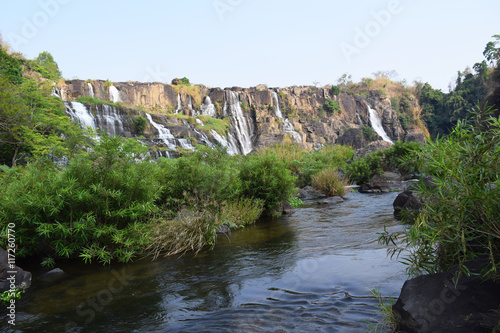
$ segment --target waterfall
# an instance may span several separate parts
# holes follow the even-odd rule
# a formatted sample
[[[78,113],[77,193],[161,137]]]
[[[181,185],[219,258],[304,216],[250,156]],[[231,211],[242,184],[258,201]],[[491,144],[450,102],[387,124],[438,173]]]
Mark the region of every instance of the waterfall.
[[[72,120],[72,121],[76,121],[80,123],[82,128],[87,129],[85,128],[89,127],[95,130],[97,128],[95,119],[90,110],[84,104],[77,102],[65,102],[66,110]]]
[[[97,126],[101,131],[105,130],[108,135],[114,136],[123,135],[125,131],[124,128],[124,121],[119,113],[117,108],[104,104],[102,106],[102,111],[99,113],[98,107],[96,105],[97,113],[96,111],[97,121]]]
[[[92,84],[89,82],[86,84],[88,85],[89,95],[90,97],[95,98],[95,96]]]
[[[158,133],[158,138],[164,142],[167,146],[170,149],[176,150],[175,138],[167,128],[162,125],[155,122],[153,120],[150,114],[146,112],[146,117],[151,125],[155,128],[156,128],[159,134]]]
[[[204,115],[212,117],[216,118],[217,114],[214,104],[213,105],[209,96],[206,96],[202,105],[201,106],[201,114]]]
[[[191,145],[191,142],[187,139],[178,139],[178,141],[180,145],[183,149],[191,150],[195,150],[195,147]]]
[[[241,147],[241,153],[245,155],[252,152],[251,131],[246,119],[243,114],[240,103],[238,95],[232,91],[228,91],[228,102],[230,113],[231,122],[236,134],[236,139],[239,143]]]
[[[206,133],[202,131],[197,131],[199,130],[194,129],[194,131],[198,136],[198,140],[206,145],[211,148],[214,148],[215,146],[210,140]]]
[[[179,111],[183,110],[182,109],[182,103],[181,98],[179,93],[177,96],[177,108],[175,112],[176,114],[180,112]]]
[[[109,89],[109,94],[110,98],[113,103],[120,102],[122,102],[122,100],[120,96],[120,92],[118,90],[115,86],[110,86]]]
[[[357,119],[359,123],[359,125],[364,126],[364,124],[359,114],[355,114],[357,115]]]
[[[282,114],[280,110],[279,103],[278,95],[277,93],[273,91],[272,94],[273,99],[274,103],[274,108],[275,116],[278,118],[283,119]]]
[[[210,132],[216,141],[223,147],[227,148],[227,153],[230,155],[234,155],[238,154],[238,151],[234,148],[232,144],[231,144],[223,137],[217,132],[213,129]]]
[[[62,99],[61,94],[61,89],[57,87],[55,87],[52,89],[51,96],[54,96]]]
[[[368,105],[370,120],[372,127],[376,132],[383,140],[392,144],[393,144],[393,142],[388,136],[382,126],[381,121],[379,117],[377,112]]]
[[[302,139],[301,135],[297,132],[296,132],[293,124],[286,118],[284,120],[280,110],[279,103],[278,95],[277,93],[273,91],[272,94],[273,99],[274,103],[274,108],[275,116],[280,119],[283,119],[282,123],[282,127],[283,131],[290,134],[294,139],[297,143],[302,143]]]

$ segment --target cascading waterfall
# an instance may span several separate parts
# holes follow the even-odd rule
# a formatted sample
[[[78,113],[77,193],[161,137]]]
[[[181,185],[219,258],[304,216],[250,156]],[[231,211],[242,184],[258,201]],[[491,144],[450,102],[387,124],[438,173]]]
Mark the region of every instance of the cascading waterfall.
[[[382,124],[377,112],[368,105],[370,120],[372,127],[376,132],[383,140],[392,144],[393,144],[393,142],[389,137],[383,128]]]
[[[272,92],[272,96],[274,101],[274,108],[275,116],[278,118],[283,120],[282,123],[282,127],[283,131],[290,134],[294,139],[297,143],[302,143],[302,139],[301,135],[297,132],[296,132],[293,124],[289,122],[288,118],[283,119],[283,117],[281,111],[280,111],[278,95],[276,92]]]
[[[178,141],[180,145],[183,149],[190,150],[195,150],[195,147],[191,145],[191,142],[187,139],[178,139]]]
[[[95,98],[95,96],[92,84],[89,82],[86,84],[88,85],[89,95],[90,97]]]
[[[364,124],[359,114],[355,114],[357,115],[357,119],[359,123],[359,125],[364,126]]]
[[[182,109],[182,103],[180,94],[178,94],[177,97],[177,107],[175,112],[176,114],[180,112]]]
[[[214,117],[214,119],[217,115],[216,110],[214,104],[213,105],[209,96],[206,96],[202,105],[201,106],[201,114],[207,116]]]
[[[122,102],[122,100],[120,96],[120,92],[118,90],[115,86],[110,86],[109,89],[109,94],[110,98],[113,103],[120,102]]]
[[[238,152],[231,143],[230,143],[223,137],[217,132],[213,129],[210,132],[216,141],[223,147],[227,148],[227,153],[230,155],[234,155],[238,154]]]
[[[61,95],[61,91],[60,88],[56,87],[55,87],[52,89],[51,96],[54,96],[62,99]]]
[[[97,128],[96,124],[96,120],[90,111],[84,104],[77,102],[65,102],[66,112],[74,122],[79,122],[82,128],[86,129],[88,126],[94,130]]]
[[[228,91],[228,107],[230,111],[230,115],[232,126],[235,129],[236,139],[239,143],[241,147],[241,153],[245,155],[252,151],[252,143],[251,139],[252,135],[251,131],[246,119],[243,114],[240,103],[239,99],[238,94],[232,91]]]
[[[101,112],[97,109],[96,116],[97,114],[97,127],[102,130],[103,130],[109,135],[114,136],[123,135],[125,131],[124,128],[124,121],[122,117],[119,113],[117,108],[104,104],[103,103]]]
[[[207,134],[202,131],[197,131],[199,130],[194,129],[194,131],[198,136],[198,140],[206,145],[211,148],[213,148],[215,147],[214,143],[212,143],[207,135]]]
[[[153,120],[150,114],[146,112],[146,117],[149,122],[158,132],[158,138],[164,142],[167,146],[170,149],[174,150],[176,149],[175,138],[167,128],[162,125],[155,122]]]
[[[273,91],[272,94],[273,99],[274,103],[274,108],[275,116],[280,119],[283,119],[282,114],[279,107],[279,101],[277,93]]]

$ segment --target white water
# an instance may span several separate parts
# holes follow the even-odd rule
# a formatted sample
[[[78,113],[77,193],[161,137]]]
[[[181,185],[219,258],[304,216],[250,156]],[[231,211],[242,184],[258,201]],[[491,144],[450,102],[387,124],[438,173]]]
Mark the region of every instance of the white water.
[[[355,114],[357,115],[357,120],[358,118],[359,125],[364,126],[364,124],[359,114]]]
[[[206,145],[211,148],[215,148],[215,144],[211,142],[209,138],[205,132],[194,129],[194,131],[198,136],[198,141],[205,144]],[[199,120],[198,118],[197,120]]]
[[[182,107],[182,103],[181,98],[179,93],[177,96],[177,107],[175,112],[176,114],[180,112],[178,111],[181,111]]]
[[[124,121],[116,108],[108,105],[103,104],[102,107],[102,114],[97,114],[97,126],[100,130],[104,130],[109,135],[114,136],[123,135],[125,131],[124,128]]]
[[[382,126],[381,121],[379,117],[377,112],[369,106],[368,106],[370,118],[370,120],[372,127],[376,132],[383,140],[392,144],[394,142],[390,139],[385,131]]]
[[[202,105],[201,106],[201,114],[207,116],[213,117],[215,118],[217,114],[216,111],[214,104],[213,105],[209,96],[206,96],[204,101]]]
[[[228,106],[230,113],[231,122],[236,134],[236,139],[239,143],[241,147],[241,153],[246,155],[252,151],[252,145],[251,138],[252,134],[246,119],[241,108],[240,102],[237,93],[229,91]]]
[[[167,146],[170,149],[176,150],[175,140],[175,137],[171,134],[170,130],[162,125],[155,122],[153,120],[150,114],[146,112],[146,117],[151,125],[158,130],[158,138],[164,142]]]
[[[284,119],[280,110],[279,103],[278,95],[276,92],[272,92],[272,95],[274,103],[274,108],[275,116],[280,119],[284,120],[282,122],[282,128],[283,132],[288,133],[290,134],[297,143],[302,143],[302,139],[301,135],[297,132],[295,130],[294,126],[291,122],[290,123],[288,118]]]
[[[118,90],[115,86],[110,86],[109,88],[109,92],[110,98],[113,103],[120,102],[122,102],[122,100],[120,96],[120,92]]]
[[[65,102],[67,112],[70,116],[73,121],[78,121],[84,129],[89,127],[95,130],[97,128],[95,119],[91,112],[87,108],[84,104],[77,102]]]
[[[192,100],[191,96],[188,96],[188,109],[192,112],[189,114],[193,114],[193,111]]]
[[[217,132],[213,129],[210,132],[216,141],[223,147],[227,148],[227,153],[230,155],[234,155],[238,154],[238,151],[234,148],[232,144],[230,143],[223,137]]]
[[[89,82],[88,81],[88,85],[89,95],[90,97],[95,98],[95,96],[92,84]]]
[[[56,87],[55,87],[52,89],[51,96],[54,96],[62,99],[61,95],[61,91],[60,88]]]
[[[195,150],[195,147],[191,145],[191,142],[187,139],[178,139],[180,146],[184,149],[191,150]]]
[[[274,108],[275,116],[280,119],[283,119],[282,114],[279,107],[279,101],[277,93],[273,91],[272,94],[273,99],[274,103]]]

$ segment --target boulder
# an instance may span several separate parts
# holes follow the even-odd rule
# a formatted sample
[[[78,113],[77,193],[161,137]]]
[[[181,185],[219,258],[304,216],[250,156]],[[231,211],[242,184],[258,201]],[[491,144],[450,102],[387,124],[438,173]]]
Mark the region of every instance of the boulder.
[[[500,302],[500,283],[492,280],[485,280],[478,276],[462,276],[458,279],[457,284],[453,284],[456,268],[446,272],[420,276],[407,281],[403,285],[401,293],[397,301],[392,308],[395,317],[400,330],[404,332],[490,332],[495,326],[500,324],[500,315],[498,311]],[[471,265],[482,266],[476,262]],[[475,270],[468,264],[469,269]]]
[[[301,199],[308,199],[315,198],[320,196],[324,196],[324,195],[315,190],[312,186],[306,186],[303,188],[298,190],[298,197]]]
[[[44,273],[37,278],[37,280],[39,280],[43,282],[52,283],[60,280],[66,277],[66,273],[61,269],[60,268],[56,268]]]
[[[421,209],[423,203],[421,199],[415,191],[421,183],[414,183],[397,196],[393,203],[394,215],[396,219],[401,220],[402,216],[402,212],[405,210],[410,210],[417,211]],[[425,177],[420,180],[427,188],[434,188],[433,177]]]
[[[335,197],[328,197],[324,199],[317,202],[318,204],[323,205],[328,205],[340,203],[344,201],[345,200],[338,196],[333,196]]]
[[[382,175],[377,175],[373,176],[369,183],[363,184],[360,187],[359,192],[364,193],[383,193],[397,191],[403,188],[404,186],[401,175],[391,172],[386,172]]]
[[[14,284],[16,289],[27,289],[31,284],[31,273],[23,270],[23,269],[15,265],[11,267],[8,261],[8,252],[0,247],[0,292],[10,290],[11,281],[15,281]],[[14,277],[14,280],[9,278]]]

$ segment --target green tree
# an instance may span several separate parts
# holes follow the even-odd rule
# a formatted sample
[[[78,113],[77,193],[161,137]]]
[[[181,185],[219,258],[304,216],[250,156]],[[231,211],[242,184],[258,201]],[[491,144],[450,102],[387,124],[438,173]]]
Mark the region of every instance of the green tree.
[[[45,51],[41,52],[35,60],[36,63],[41,66],[41,72],[43,76],[51,80],[56,81],[62,78],[62,74],[59,68],[52,55],[49,52]]]

